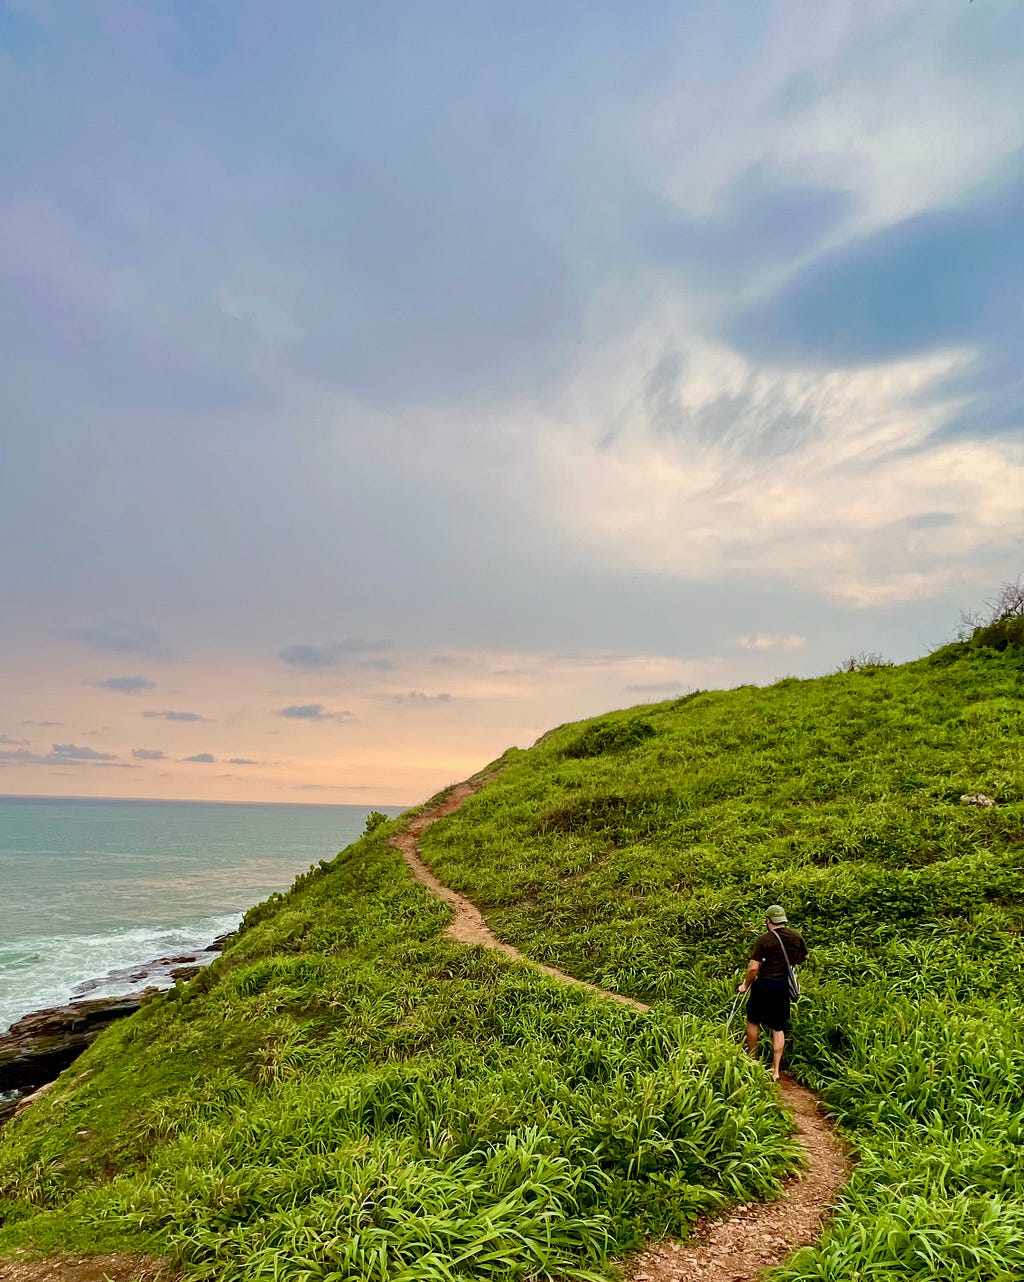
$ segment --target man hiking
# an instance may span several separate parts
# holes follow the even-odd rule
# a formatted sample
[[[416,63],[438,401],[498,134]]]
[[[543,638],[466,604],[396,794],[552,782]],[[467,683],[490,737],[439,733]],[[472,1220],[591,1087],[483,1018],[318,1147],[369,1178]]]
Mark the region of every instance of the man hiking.
[[[789,1024],[791,998],[788,983],[787,963],[792,966],[800,965],[808,956],[806,944],[799,932],[788,925],[785,910],[776,903],[766,910],[766,932],[758,937],[752,948],[744,979],[737,990],[740,994],[750,992],[747,1007],[746,1045],[748,1054],[755,1056],[761,1025],[767,1027],[772,1032],[772,1076],[779,1081],[781,1061]]]

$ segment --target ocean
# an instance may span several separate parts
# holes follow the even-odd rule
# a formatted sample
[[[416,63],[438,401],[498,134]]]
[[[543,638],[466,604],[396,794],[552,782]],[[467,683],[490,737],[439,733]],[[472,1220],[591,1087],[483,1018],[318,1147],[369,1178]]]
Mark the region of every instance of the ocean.
[[[348,805],[291,805],[0,797],[0,1032],[28,1012],[64,1002],[90,980],[89,997],[132,992],[132,983],[108,976],[157,958],[201,948],[236,926],[247,908],[291,884],[295,876],[322,859],[329,859],[360,835],[371,807]],[[374,807],[394,816],[402,808]]]

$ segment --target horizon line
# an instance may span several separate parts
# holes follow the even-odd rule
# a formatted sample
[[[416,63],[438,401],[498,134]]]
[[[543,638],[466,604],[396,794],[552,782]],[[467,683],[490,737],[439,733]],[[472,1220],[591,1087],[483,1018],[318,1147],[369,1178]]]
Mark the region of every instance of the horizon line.
[[[0,794],[0,802],[32,800],[134,803],[200,804],[223,805],[265,805],[288,806],[317,805],[344,806],[367,806],[372,809],[377,805],[384,808],[405,810],[421,803],[376,803],[292,801],[249,801],[226,799],[104,796],[64,794]]]

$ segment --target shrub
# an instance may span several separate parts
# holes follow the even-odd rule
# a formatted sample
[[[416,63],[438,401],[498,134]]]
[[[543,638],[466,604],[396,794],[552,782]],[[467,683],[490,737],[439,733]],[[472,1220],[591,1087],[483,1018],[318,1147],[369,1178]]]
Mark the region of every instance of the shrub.
[[[389,822],[389,817],[381,812],[374,810],[366,818],[363,835],[368,836],[376,830],[381,825]]]
[[[602,755],[627,751],[638,746],[656,734],[654,726],[647,719],[636,717],[625,720],[609,720],[603,719],[590,723],[579,736],[563,749],[562,756],[572,759],[594,758]]]

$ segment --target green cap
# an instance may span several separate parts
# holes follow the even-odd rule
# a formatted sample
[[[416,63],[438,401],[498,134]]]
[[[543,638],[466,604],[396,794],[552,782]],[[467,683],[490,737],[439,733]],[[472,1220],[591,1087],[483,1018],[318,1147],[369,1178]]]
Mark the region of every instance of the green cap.
[[[773,904],[766,911],[766,919],[773,924],[787,924],[787,917],[785,911],[781,905]]]

